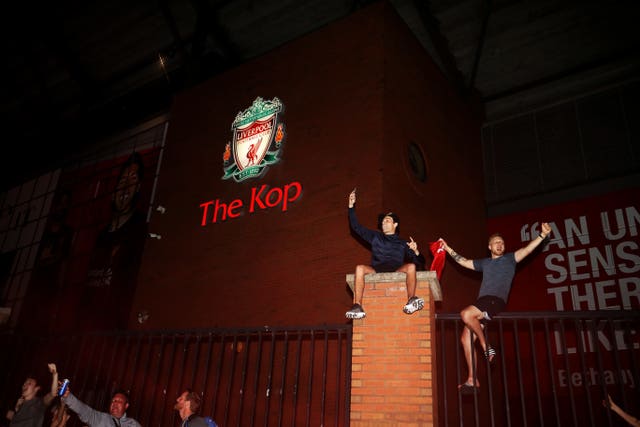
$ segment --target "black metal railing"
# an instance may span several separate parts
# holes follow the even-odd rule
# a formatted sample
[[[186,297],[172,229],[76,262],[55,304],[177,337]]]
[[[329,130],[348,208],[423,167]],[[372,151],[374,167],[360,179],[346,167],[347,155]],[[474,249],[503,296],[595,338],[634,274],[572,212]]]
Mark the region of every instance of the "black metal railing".
[[[225,426],[349,426],[352,333],[350,324],[314,327],[219,329],[114,333],[36,337],[14,334],[0,337],[0,402],[3,411],[14,405],[26,374],[35,375],[45,389],[49,378],[46,362],[56,362],[61,376],[70,378],[72,392],[93,407],[107,411],[110,395],[117,389],[127,390],[132,398],[129,414],[146,426],[174,426],[178,422],[173,403],[184,388],[191,388],[203,395],[203,412]],[[531,312],[505,313],[496,317],[486,328],[486,335],[499,354],[490,365],[480,353],[472,368],[481,386],[470,394],[461,394],[457,386],[467,380],[466,366],[459,339],[463,327],[458,314],[438,314],[436,326],[437,401],[439,426],[613,426],[620,420],[601,403],[608,394],[621,406],[638,415],[640,369],[640,311],[599,311],[595,312]]]
[[[502,313],[486,325],[485,332],[489,344],[499,352],[490,364],[477,343],[473,347],[475,352],[471,369],[480,386],[466,393],[459,392],[458,385],[467,381],[467,367],[460,341],[463,325],[458,314],[437,314],[437,344],[439,424],[443,426],[618,426],[618,417],[604,406],[603,401],[608,394],[622,407],[638,413],[640,370],[640,311],[593,311],[589,312],[524,312]]]
[[[146,426],[175,426],[179,422],[173,406],[177,397],[187,387],[203,395],[202,413],[211,416],[222,426],[345,426],[349,424],[351,369],[351,324],[313,327],[193,330],[114,333],[41,337],[10,335],[0,337],[0,404],[5,412],[14,405],[26,375],[35,375],[45,390],[51,382],[46,363],[56,361],[61,378],[69,378],[72,392],[92,407],[106,412],[112,392],[122,389],[129,393],[132,402],[127,414]],[[81,425],[76,419],[70,425]]]

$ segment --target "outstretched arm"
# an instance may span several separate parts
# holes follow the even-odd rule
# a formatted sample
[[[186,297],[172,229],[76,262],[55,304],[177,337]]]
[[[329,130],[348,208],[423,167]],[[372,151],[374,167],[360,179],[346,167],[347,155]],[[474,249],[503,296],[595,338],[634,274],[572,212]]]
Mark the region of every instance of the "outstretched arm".
[[[354,188],[348,197],[348,213],[349,223],[352,230],[366,242],[371,243],[372,239],[373,239],[377,232],[362,226],[357,219],[354,206],[356,202],[356,189]]]
[[[441,239],[443,243],[443,247],[448,254],[459,264],[464,267],[469,269],[474,270],[473,261],[473,260],[468,259],[460,255],[456,252],[450,247],[448,245],[445,241]]]
[[[78,399],[71,393],[69,387],[63,396],[62,400],[67,406],[71,410],[76,413],[82,422],[88,425],[98,425],[102,422],[106,425],[111,424],[111,416],[106,413],[100,412],[90,407]]]
[[[58,388],[58,374],[56,366],[54,363],[49,363],[48,368],[52,375],[52,382],[50,391],[42,399],[47,407],[53,400],[56,396]]]
[[[549,234],[551,232],[551,228],[548,223],[541,223],[541,231],[538,236],[532,239],[525,247],[519,249],[514,253],[516,262],[520,262],[522,260],[531,253],[534,249],[540,245]]]
[[[607,401],[603,401],[604,406],[609,406],[611,410],[615,412],[622,418],[630,425],[634,427],[640,427],[640,420],[634,417],[627,413],[623,410],[611,399],[610,395],[607,395]]]

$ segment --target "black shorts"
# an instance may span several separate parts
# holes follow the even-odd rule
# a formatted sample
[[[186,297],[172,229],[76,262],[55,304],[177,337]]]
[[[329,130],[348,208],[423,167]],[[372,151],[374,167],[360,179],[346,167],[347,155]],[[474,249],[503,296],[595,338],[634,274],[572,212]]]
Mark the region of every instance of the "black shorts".
[[[473,305],[481,311],[487,313],[489,317],[488,319],[485,317],[486,320],[490,320],[497,314],[503,311],[506,307],[505,301],[498,297],[487,295],[479,298]]]

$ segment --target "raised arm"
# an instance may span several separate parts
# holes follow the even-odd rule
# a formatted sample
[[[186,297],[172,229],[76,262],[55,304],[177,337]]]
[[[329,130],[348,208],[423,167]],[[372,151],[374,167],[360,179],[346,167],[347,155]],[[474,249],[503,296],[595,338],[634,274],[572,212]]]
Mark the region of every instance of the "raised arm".
[[[468,259],[460,255],[456,252],[450,247],[447,245],[446,241],[442,240],[443,244],[443,247],[448,254],[459,264],[464,267],[469,269],[474,270],[473,261],[473,260]]]
[[[84,423],[88,425],[101,425],[101,423],[105,423],[104,425],[111,425],[111,416],[106,413],[100,412],[90,407],[78,399],[71,393],[69,387],[63,396],[62,400],[67,406],[70,409],[77,414],[79,419]]]
[[[58,388],[58,374],[56,366],[54,363],[49,363],[48,366],[49,370],[52,375],[52,379],[51,388],[49,392],[42,399],[47,407],[53,400],[56,396]]]
[[[541,223],[541,232],[535,237],[525,246],[519,249],[514,253],[516,262],[520,262],[522,260],[527,256],[536,248],[540,245],[549,234],[551,232],[551,228],[548,223]]]
[[[610,409],[616,413],[622,418],[631,426],[636,427],[640,427],[640,420],[634,417],[623,410],[613,401],[609,395],[607,395],[607,400],[602,402],[604,405],[610,407]]]

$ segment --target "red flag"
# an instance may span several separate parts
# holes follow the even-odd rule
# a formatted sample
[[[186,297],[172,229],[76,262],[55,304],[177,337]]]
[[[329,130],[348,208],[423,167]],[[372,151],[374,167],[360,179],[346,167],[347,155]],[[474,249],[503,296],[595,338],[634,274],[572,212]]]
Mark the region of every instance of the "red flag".
[[[435,271],[439,281],[441,276],[443,268],[445,263],[446,253],[443,247],[444,243],[442,239],[430,243],[430,249],[432,254],[434,258],[431,265],[430,270]]]

